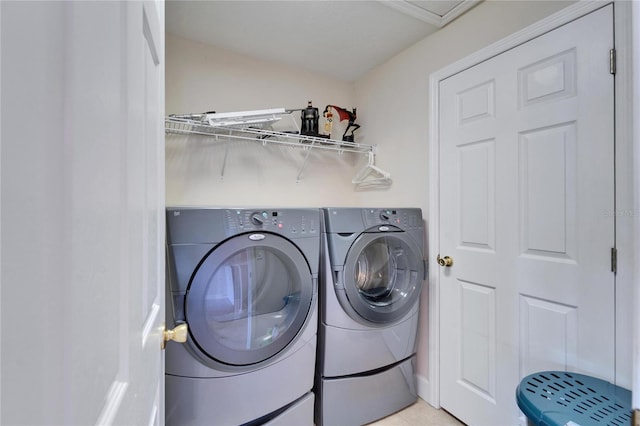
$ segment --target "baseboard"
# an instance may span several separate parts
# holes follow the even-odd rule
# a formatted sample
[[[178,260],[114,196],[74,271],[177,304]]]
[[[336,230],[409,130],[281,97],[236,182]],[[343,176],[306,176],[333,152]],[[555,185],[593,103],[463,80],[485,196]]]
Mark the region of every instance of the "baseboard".
[[[417,374],[416,377],[417,389],[417,393],[419,397],[434,407],[439,409],[439,407],[434,401],[431,394],[431,388],[429,380],[425,377],[421,375]]]

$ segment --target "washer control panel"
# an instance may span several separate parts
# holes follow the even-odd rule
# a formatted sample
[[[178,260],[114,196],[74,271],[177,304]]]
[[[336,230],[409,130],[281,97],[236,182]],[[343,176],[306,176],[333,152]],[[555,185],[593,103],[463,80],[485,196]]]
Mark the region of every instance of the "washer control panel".
[[[268,231],[286,235],[292,238],[298,236],[308,236],[317,235],[319,231],[319,216],[318,211],[302,209],[286,209],[278,210],[274,209],[266,210],[240,209],[229,209],[225,211],[226,220],[225,227],[230,234],[251,231]]]

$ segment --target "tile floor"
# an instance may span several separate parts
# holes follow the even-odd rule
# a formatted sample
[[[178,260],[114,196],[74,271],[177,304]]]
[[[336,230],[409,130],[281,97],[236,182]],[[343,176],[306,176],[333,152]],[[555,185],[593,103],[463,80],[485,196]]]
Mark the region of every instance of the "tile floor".
[[[419,398],[416,403],[399,412],[382,419],[376,422],[368,424],[371,426],[424,426],[431,425],[436,426],[465,425],[443,410],[434,408],[423,400]]]

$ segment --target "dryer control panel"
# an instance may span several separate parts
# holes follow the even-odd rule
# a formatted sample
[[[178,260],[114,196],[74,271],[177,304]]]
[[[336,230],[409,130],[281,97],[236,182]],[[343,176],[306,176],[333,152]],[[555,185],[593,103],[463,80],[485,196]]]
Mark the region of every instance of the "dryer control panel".
[[[389,208],[366,208],[361,210],[363,211],[363,220],[366,227],[369,227],[382,224],[387,224],[394,225],[405,230],[414,229],[422,228],[422,215],[420,209],[408,208],[401,208],[397,209]]]

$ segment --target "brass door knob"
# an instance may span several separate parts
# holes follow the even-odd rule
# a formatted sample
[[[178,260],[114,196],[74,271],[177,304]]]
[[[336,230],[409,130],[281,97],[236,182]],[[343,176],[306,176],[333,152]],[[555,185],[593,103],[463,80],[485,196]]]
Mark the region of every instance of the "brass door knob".
[[[171,330],[164,330],[163,334],[162,349],[164,349],[168,341],[172,340],[179,343],[183,343],[187,341],[188,327],[186,323],[184,323],[177,326]]]
[[[438,253],[437,260],[438,264],[441,266],[447,267],[451,267],[453,264],[453,259],[449,256],[445,256],[442,259]]]

